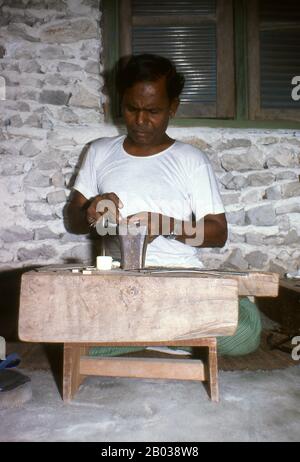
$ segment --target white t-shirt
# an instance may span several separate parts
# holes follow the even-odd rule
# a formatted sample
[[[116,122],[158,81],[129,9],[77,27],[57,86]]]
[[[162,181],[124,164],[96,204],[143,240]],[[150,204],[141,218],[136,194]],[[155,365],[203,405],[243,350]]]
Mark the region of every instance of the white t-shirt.
[[[126,135],[116,137],[102,138],[92,141],[76,180],[74,188],[88,199],[103,193],[114,192],[121,200],[124,206],[120,211],[123,217],[145,211],[158,213],[185,221],[190,220],[193,213],[198,220],[209,214],[215,214],[224,213],[224,209],[213,170],[205,154],[195,147],[176,140],[170,147],[156,154],[145,157],[133,156],[124,150],[123,145]],[[147,247],[145,266],[202,267],[197,248],[159,235]],[[108,243],[116,245],[116,240],[107,239]]]

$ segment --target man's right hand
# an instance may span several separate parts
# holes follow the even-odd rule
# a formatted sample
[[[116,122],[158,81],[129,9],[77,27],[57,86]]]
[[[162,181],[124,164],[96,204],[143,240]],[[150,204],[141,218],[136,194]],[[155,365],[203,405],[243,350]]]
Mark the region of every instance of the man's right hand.
[[[92,201],[89,206],[86,210],[86,219],[89,225],[95,227],[98,221],[102,217],[112,223],[119,224],[120,218],[120,214],[119,209],[123,207],[123,203],[115,193],[111,192],[109,193],[105,193],[101,195],[96,196]]]

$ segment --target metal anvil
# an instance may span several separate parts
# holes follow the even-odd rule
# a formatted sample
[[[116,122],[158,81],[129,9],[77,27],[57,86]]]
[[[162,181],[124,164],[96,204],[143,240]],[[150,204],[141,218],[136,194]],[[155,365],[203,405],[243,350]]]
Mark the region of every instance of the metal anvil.
[[[117,234],[119,238],[121,250],[121,265],[122,269],[128,270],[133,269],[140,269],[144,268],[146,252],[148,241],[147,226],[142,225],[138,226],[125,224],[126,225],[119,225],[117,228]]]

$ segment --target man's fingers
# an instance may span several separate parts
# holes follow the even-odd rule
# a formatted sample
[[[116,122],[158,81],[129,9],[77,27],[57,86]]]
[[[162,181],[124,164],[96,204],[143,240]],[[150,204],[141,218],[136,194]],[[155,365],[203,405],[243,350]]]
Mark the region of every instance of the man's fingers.
[[[113,201],[113,202],[117,208],[123,208],[124,206],[120,198],[115,193],[111,192],[112,193],[108,193],[104,194],[105,198],[105,199],[109,199]]]

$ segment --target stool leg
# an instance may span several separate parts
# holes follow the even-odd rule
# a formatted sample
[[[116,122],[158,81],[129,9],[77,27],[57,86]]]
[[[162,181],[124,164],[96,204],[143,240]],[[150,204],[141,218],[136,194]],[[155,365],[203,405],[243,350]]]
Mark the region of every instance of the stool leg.
[[[63,372],[63,376],[62,397],[64,401],[68,402],[73,398],[85,376],[80,375],[80,357],[82,352],[83,354],[85,347],[80,344],[64,344]]]
[[[218,373],[217,350],[217,346],[216,339],[208,346],[207,371],[207,380],[208,390],[212,401],[217,402],[219,401],[219,396],[218,377]]]

